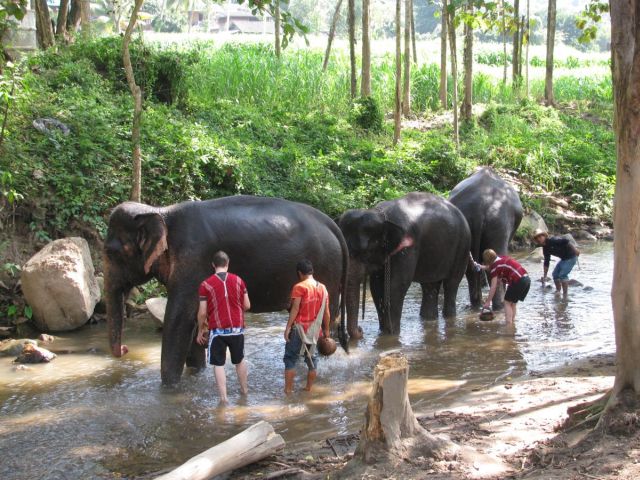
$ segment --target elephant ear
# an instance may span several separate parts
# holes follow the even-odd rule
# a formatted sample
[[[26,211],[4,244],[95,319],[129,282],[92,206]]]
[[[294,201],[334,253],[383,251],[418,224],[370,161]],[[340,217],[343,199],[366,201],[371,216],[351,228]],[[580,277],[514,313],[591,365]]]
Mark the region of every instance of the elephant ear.
[[[394,223],[388,220],[386,220],[384,224],[384,230],[385,252],[386,255],[393,255],[405,248],[413,246],[414,242],[413,238],[405,229]]]
[[[137,236],[138,245],[142,252],[144,260],[144,268],[145,274],[149,273],[151,267],[156,260],[168,249],[167,242],[167,227],[161,215],[157,213],[147,213],[137,215],[135,219],[138,229],[138,238]]]

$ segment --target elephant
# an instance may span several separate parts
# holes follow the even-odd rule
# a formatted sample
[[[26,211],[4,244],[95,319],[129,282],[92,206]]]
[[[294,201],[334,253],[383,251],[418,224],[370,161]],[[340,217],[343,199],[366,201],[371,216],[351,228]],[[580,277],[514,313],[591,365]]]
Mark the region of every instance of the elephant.
[[[346,293],[347,315],[347,330],[351,338],[361,338],[362,331],[358,324],[359,290],[361,284],[370,276],[370,291],[376,307],[381,333],[398,334],[405,294],[413,281],[421,283],[423,295],[420,312],[421,317],[434,320],[438,314],[438,294],[442,284],[444,291],[443,314],[448,317],[455,316],[458,285],[463,277],[468,261],[470,242],[470,232],[465,218],[457,208],[445,199],[429,193],[414,192],[400,198],[382,202],[370,209],[347,210],[336,220],[345,237],[349,251],[349,270]]]
[[[449,201],[458,207],[465,217],[469,225],[471,233],[471,254],[476,261],[481,262],[482,252],[486,249],[494,249],[498,255],[507,254],[509,244],[522,219],[523,209],[519,196],[515,189],[501,178],[494,170],[488,167],[484,167],[477,170],[474,174],[457,184],[450,193]],[[473,307],[479,307],[482,301],[482,273],[476,271],[470,262],[466,273],[469,289],[470,300]],[[495,295],[493,301],[494,310],[502,307],[503,293]]]
[[[110,215],[104,249],[105,292],[111,351],[118,358],[129,350],[122,342],[124,321],[123,302],[131,288],[155,278],[166,286],[168,297],[162,336],[161,361],[161,378],[164,385],[178,384],[185,364],[200,370],[205,367],[205,349],[196,342],[196,318],[199,300],[198,289],[201,282],[213,273],[211,262],[214,252],[224,250],[230,257],[230,270],[244,279],[251,301],[251,312],[272,312],[288,308],[291,288],[298,282],[295,267],[299,260],[307,258],[314,264],[314,276],[328,288],[331,317],[334,321],[340,309],[340,338],[346,338],[344,296],[348,263],[348,250],[343,235],[333,220],[312,206],[280,199],[241,195],[203,201],[189,201],[165,207],[156,207],[134,202],[127,202],[117,205]]]

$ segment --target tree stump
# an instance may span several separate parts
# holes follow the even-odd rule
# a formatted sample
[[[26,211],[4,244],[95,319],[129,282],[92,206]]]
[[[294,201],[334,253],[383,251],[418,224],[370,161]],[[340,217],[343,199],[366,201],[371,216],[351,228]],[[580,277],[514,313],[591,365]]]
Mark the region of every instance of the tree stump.
[[[406,357],[398,351],[382,355],[374,371],[373,388],[369,399],[365,416],[365,422],[356,453],[365,463],[374,463],[378,461],[401,460],[410,456],[428,456],[432,458],[440,458],[455,448],[454,444],[445,439],[431,434],[419,425],[410,405],[407,388],[408,374],[408,363]]]

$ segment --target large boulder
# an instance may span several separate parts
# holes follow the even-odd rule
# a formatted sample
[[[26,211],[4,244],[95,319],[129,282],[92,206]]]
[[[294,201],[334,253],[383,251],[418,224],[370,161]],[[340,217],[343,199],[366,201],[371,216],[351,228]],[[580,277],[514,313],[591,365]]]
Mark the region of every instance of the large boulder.
[[[73,237],[52,241],[30,259],[23,268],[21,276],[22,288],[25,299],[32,308],[34,321],[42,331],[55,332],[72,330],[84,325],[93,313],[95,306],[100,299],[100,290],[94,274],[94,269],[87,241],[82,238]]]
[[[529,239],[534,232],[539,229],[541,230],[548,231],[547,226],[543,218],[535,211],[532,211],[523,217],[518,230],[518,234]]]

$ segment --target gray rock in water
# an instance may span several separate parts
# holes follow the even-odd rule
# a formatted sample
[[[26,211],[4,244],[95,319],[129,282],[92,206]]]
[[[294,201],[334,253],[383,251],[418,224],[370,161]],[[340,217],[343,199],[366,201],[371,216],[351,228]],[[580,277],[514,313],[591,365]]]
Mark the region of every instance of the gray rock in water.
[[[145,300],[145,304],[152,315],[161,325],[163,324],[165,312],[167,304],[167,299],[162,297],[156,297]]]
[[[33,319],[36,325],[41,331],[54,332],[73,330],[85,324],[91,316],[100,297],[99,287],[94,274],[94,269],[87,242],[83,238],[73,237],[54,241],[48,244],[28,261],[23,268],[21,275],[22,289],[26,300],[33,310]]]
[[[572,235],[575,240],[584,241],[594,242],[598,239],[588,231],[583,229],[584,230],[580,230],[572,232]]]
[[[37,347],[37,341],[29,339],[11,339],[7,340],[0,341],[0,357],[5,356],[16,356],[21,354],[26,345],[30,344]]]
[[[35,346],[31,344],[26,344],[22,352],[14,361],[14,363],[47,363],[56,358],[55,354],[43,348]]]

